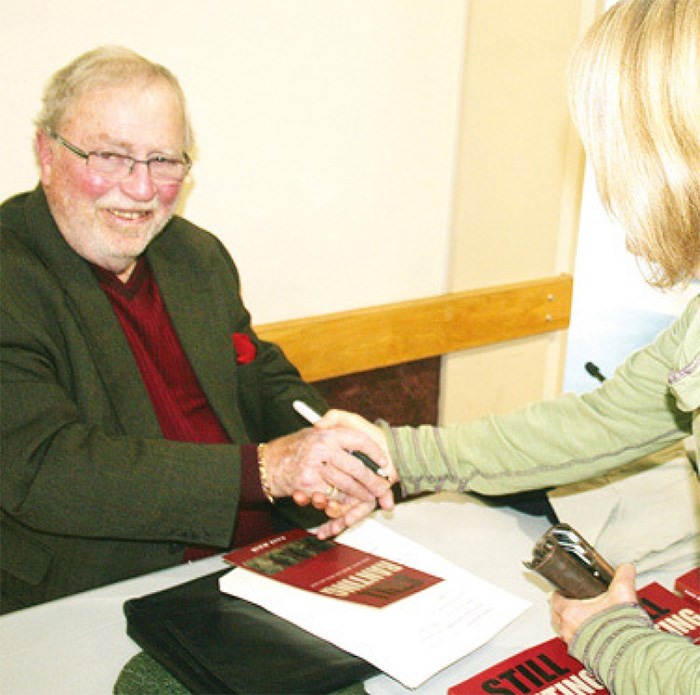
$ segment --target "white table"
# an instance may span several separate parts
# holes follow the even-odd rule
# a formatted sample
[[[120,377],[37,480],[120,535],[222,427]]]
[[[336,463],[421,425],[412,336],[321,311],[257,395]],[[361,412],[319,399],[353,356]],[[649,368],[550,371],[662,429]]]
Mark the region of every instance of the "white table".
[[[126,600],[176,585],[223,568],[220,556],[125,581],[0,617],[0,694],[5,695],[108,695],[127,661],[141,650],[127,635],[122,606]],[[383,674],[368,680],[365,687],[371,693],[445,693],[448,687],[521,650],[554,636],[549,621],[548,598],[549,588],[546,582],[524,568],[522,561],[530,558],[533,542],[550,526],[545,519],[525,515],[512,509],[489,507],[469,496],[441,493],[399,505],[391,515],[377,514],[377,519],[391,528],[421,543],[477,575],[530,601],[532,605],[524,614],[484,646],[434,677],[418,690],[409,691]],[[657,581],[670,588],[677,571],[670,575],[660,572],[640,576],[640,584]]]

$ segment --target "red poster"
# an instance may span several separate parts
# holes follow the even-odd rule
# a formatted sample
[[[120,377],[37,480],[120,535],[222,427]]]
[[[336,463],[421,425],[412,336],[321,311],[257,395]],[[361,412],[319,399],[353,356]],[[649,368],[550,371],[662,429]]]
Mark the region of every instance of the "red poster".
[[[583,664],[568,654],[566,644],[556,637],[523,651],[448,689],[448,695],[555,695],[559,693],[594,693],[602,695],[608,692],[585,668]],[[690,603],[656,583],[652,583],[637,591],[640,603],[650,616],[657,629],[685,636],[700,645],[700,615]]]
[[[382,607],[418,592],[443,580],[442,579],[390,560],[361,551],[331,540],[320,540],[312,534],[302,529],[294,529],[230,552],[223,557],[227,562],[299,588],[337,598],[376,607]]]

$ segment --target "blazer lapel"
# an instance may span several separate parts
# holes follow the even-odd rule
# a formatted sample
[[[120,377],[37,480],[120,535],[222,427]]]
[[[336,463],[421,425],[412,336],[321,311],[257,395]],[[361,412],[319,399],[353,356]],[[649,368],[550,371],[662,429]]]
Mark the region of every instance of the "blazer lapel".
[[[119,323],[89,264],[72,250],[64,240],[49,211],[43,191],[38,187],[27,203],[26,243],[36,250],[63,289],[81,335],[90,345],[92,357],[124,431],[136,436],[160,438],[162,433],[135,360]],[[168,240],[170,229],[166,228],[147,250],[147,256],[177,334],[209,402],[233,441],[244,441],[248,439],[242,416],[237,407],[235,356],[231,340],[231,322],[226,311],[226,303],[215,286],[215,275],[196,265],[183,255],[181,246]]]
[[[149,262],[175,330],[208,401],[233,441],[244,441],[248,439],[242,416],[237,406],[236,389],[237,384],[235,357],[231,335],[231,320],[226,310],[227,305],[221,296],[222,288],[216,286],[217,274],[201,267],[183,255],[179,245],[170,243],[166,236],[170,231],[165,230],[162,237],[146,251]]]
[[[138,436],[153,437],[162,437],[162,433],[126,338],[107,298],[102,291],[88,263],[81,258],[67,245],[50,214],[43,192],[38,188],[27,203],[27,241],[43,259],[46,265],[63,289],[66,302],[74,316],[78,332],[88,344],[95,366],[112,401],[114,410],[124,432]]]

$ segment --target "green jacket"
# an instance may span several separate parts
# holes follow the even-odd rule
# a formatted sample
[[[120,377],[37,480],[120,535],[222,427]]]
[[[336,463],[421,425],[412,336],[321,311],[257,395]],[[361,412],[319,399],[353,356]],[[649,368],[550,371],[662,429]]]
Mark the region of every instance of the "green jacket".
[[[180,563],[185,544],[204,544],[229,548],[236,520],[239,494],[241,444],[268,440],[305,426],[290,404],[301,397],[319,409],[327,408],[317,392],[303,381],[278,347],[257,339],[240,296],[239,277],[233,261],[217,238],[180,218],[174,218],[145,252],[178,335],[208,400],[234,445],[207,445],[165,441],[123,331],[90,266],[67,245],[51,217],[44,194],[39,188],[6,201],[0,209],[1,311],[0,315],[1,361],[0,415],[2,440],[1,588],[6,608],[29,605]],[[238,367],[231,335],[248,332],[258,349],[255,361]]]
[[[512,413],[441,428],[430,427],[385,429],[391,452],[406,494],[435,490],[472,491],[488,494],[499,494],[564,484],[589,478],[658,450],[692,434],[697,452],[700,439],[700,296],[692,300],[683,315],[646,348],[635,353],[599,389],[581,396],[570,394],[528,406]],[[700,648],[674,636],[656,631],[646,623],[640,625],[641,609],[625,607],[615,611],[614,621],[607,615],[596,616],[582,627],[569,651],[593,670],[608,687],[619,693],[669,694],[687,695],[700,692]]]

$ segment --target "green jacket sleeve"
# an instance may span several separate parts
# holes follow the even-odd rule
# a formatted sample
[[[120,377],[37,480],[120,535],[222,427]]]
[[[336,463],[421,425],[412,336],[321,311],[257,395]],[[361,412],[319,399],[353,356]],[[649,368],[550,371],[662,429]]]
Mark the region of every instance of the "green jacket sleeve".
[[[469,422],[439,428],[430,426],[385,428],[392,458],[399,472],[404,492],[410,494],[433,490],[472,491],[487,494],[501,494],[568,483],[592,477],[670,445],[691,433],[693,404],[682,410],[669,386],[669,376],[682,365],[690,342],[694,342],[693,356],[697,358],[698,302],[696,298],[681,318],[660,335],[652,345],[633,354],[615,374],[597,389],[581,396],[567,394],[555,399],[534,404],[505,415],[495,415]]]

